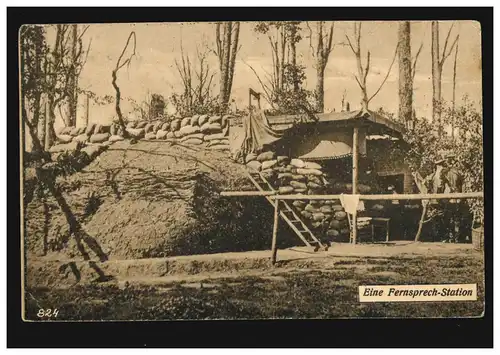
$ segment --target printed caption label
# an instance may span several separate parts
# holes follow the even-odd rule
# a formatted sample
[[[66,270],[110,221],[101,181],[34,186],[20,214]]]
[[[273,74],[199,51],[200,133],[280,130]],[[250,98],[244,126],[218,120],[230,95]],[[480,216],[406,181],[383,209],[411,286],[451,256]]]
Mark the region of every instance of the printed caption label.
[[[477,300],[477,284],[443,284],[439,285],[371,285],[359,286],[359,302],[428,302],[451,301],[473,301]]]

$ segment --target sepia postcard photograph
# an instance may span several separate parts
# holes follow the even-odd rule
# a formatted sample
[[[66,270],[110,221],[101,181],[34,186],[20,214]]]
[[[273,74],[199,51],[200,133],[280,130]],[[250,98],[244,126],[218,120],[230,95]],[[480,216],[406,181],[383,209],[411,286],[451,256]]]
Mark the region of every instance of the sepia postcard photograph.
[[[484,202],[482,23],[474,20],[311,20],[167,22],[49,23],[22,24],[18,32],[21,255],[21,310],[15,310],[25,322],[64,322],[217,320],[482,318],[485,313],[485,237],[486,226]]]

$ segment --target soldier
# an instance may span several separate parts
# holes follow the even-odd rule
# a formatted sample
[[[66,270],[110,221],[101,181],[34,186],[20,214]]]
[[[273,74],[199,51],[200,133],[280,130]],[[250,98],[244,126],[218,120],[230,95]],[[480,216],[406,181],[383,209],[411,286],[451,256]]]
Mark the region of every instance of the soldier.
[[[441,199],[440,200],[430,200],[430,206],[439,212],[435,215],[434,232],[435,238],[444,242],[458,242],[459,238],[461,201],[456,199],[447,200]],[[435,171],[425,179],[426,184],[430,186],[430,193],[447,193],[462,192],[462,176],[453,165],[455,156],[452,154],[443,155],[435,163]]]

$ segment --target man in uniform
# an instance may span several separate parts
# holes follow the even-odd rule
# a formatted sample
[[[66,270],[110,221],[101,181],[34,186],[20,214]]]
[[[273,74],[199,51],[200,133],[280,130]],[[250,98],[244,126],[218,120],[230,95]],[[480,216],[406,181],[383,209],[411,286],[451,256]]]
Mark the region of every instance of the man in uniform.
[[[444,200],[446,199],[435,199],[430,201],[429,205],[436,211],[434,226],[434,238],[446,242],[457,242],[459,237],[460,215],[460,211],[461,201],[456,199]],[[454,154],[442,154],[440,158],[435,162],[435,171],[425,179],[426,184],[430,186],[430,192],[435,194],[446,193],[462,192],[462,178],[457,169],[452,166],[455,158]]]

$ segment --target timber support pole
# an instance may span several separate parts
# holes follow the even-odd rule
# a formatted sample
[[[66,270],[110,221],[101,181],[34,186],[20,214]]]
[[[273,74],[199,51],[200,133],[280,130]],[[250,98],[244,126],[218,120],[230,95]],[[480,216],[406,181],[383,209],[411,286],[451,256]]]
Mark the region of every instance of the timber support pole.
[[[352,160],[352,193],[353,195],[357,194],[358,176],[358,140],[359,128],[355,126],[353,129]],[[357,209],[355,209],[353,213],[352,226],[352,243],[357,244]]]
[[[279,215],[279,200],[274,201],[274,215],[273,232],[272,237],[271,258],[271,265],[275,265],[277,257],[277,235],[278,231]]]

